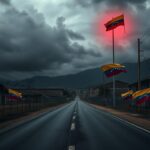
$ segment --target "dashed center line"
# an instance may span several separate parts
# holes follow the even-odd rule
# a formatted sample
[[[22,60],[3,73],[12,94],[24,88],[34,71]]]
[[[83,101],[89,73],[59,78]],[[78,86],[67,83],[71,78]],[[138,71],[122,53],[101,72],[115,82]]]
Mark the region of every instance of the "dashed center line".
[[[75,145],[72,145],[75,143],[72,143],[70,139],[73,138],[73,134],[76,130],[76,124],[77,112],[77,108],[76,106],[73,112],[72,120],[70,128],[70,132],[68,146],[68,150],[75,150]]]
[[[75,145],[70,145],[68,148],[68,150],[75,150]]]
[[[76,118],[76,116],[73,116],[73,120],[77,119]]]
[[[75,123],[72,123],[71,126],[71,130],[75,130]]]

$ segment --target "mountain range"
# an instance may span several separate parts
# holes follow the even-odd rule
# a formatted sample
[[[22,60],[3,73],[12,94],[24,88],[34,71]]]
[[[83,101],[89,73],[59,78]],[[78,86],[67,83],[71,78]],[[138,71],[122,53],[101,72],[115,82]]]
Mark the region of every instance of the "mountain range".
[[[0,82],[8,87],[15,88],[87,88],[87,87],[99,85],[104,83],[105,82],[109,82],[113,80],[111,79],[109,79],[103,75],[103,74],[99,68],[93,68],[95,69],[91,69],[80,72],[76,74],[67,75],[54,77],[42,76],[37,76],[30,78],[22,80],[14,81],[10,81],[2,79],[0,79]],[[128,70],[128,72],[127,73],[123,73],[117,76],[116,79],[116,80],[120,80],[125,82],[132,83],[137,81],[137,63],[126,63],[122,64],[125,65]],[[147,59],[141,63],[141,78],[143,79],[148,77],[149,75],[150,77],[150,59]]]

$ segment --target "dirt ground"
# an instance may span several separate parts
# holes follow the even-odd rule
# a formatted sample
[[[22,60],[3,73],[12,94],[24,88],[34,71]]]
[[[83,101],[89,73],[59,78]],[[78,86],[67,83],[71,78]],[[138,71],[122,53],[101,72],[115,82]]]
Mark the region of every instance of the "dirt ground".
[[[113,115],[125,120],[141,127],[150,131],[150,118],[144,118],[141,114],[137,114],[133,113],[120,111],[112,108],[110,108],[103,106],[92,104],[91,105],[97,108],[110,113],[113,114]]]

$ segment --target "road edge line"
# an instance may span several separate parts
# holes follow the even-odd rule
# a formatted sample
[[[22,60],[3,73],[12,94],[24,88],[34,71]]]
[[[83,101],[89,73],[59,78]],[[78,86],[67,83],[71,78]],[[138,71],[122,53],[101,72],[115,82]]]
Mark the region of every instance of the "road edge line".
[[[68,148],[68,150],[75,150],[75,145],[69,145]]]
[[[135,127],[149,134],[150,134],[150,131],[142,127],[140,127],[140,126],[133,123],[129,121],[123,119],[119,117],[112,114],[111,114],[113,118],[117,119],[125,123]]]
[[[117,116],[112,113],[101,109],[94,106],[94,105],[90,105],[97,109],[105,113],[110,115],[115,119],[117,119],[123,122],[124,122],[125,125],[125,123],[131,125],[129,126],[133,126],[149,134],[150,134],[150,130],[144,128],[129,121],[121,118]]]

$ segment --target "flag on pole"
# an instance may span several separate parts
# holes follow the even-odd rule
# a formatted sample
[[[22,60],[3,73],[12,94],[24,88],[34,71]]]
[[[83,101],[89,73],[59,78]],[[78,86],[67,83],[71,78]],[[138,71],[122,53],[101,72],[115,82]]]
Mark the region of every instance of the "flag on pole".
[[[101,69],[105,74],[107,77],[111,77],[119,74],[123,72],[125,72],[126,74],[127,70],[128,69],[124,68],[126,67],[120,64],[107,64],[103,66],[102,65]]]
[[[14,95],[18,97],[22,97],[22,93],[18,92],[17,90],[9,89],[8,88],[8,93]]]
[[[121,94],[121,97],[125,100],[131,100],[132,98],[133,91],[131,90],[130,90],[126,92]]]
[[[132,95],[134,100],[136,100],[136,104],[139,105],[140,105],[145,102],[148,101],[150,101],[150,88],[145,89],[141,90],[134,92],[136,93],[132,93],[134,94]]]
[[[119,15],[121,16],[118,16],[109,21],[105,24],[104,24],[106,28],[106,31],[109,31],[114,29],[117,28],[117,27],[125,24],[124,21],[124,15]]]
[[[22,93],[18,92],[17,90],[9,89],[8,90],[8,95],[7,93],[6,98],[12,101],[15,101],[20,99],[21,97],[22,99]]]

